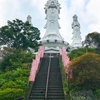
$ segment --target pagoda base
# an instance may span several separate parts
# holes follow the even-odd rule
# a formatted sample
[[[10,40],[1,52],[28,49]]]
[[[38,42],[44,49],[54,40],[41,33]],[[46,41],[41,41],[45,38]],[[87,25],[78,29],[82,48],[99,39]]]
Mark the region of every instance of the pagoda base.
[[[64,47],[67,49],[69,47],[69,43],[65,42],[66,41],[54,40],[44,40],[46,41],[41,41],[41,43],[45,48],[45,53],[59,53],[59,52],[63,46]]]

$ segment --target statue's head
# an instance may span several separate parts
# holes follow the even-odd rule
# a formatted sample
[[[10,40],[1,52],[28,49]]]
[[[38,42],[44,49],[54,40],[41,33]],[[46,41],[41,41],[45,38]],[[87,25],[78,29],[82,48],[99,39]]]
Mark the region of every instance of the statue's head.
[[[58,4],[59,4],[58,1],[59,0],[48,0],[47,3],[48,7],[51,8],[57,8]]]
[[[73,17],[73,21],[77,21],[77,18],[78,20],[76,13]]]
[[[60,10],[61,8],[59,3],[58,0],[48,0],[45,6],[45,13],[47,13],[47,10],[50,8],[56,8],[60,14]]]
[[[49,0],[46,2],[50,2],[55,1],[53,2],[58,2],[58,0]]]
[[[49,7],[53,8],[57,8],[57,6],[56,3],[57,5],[56,1],[52,0],[50,0],[49,5]]]

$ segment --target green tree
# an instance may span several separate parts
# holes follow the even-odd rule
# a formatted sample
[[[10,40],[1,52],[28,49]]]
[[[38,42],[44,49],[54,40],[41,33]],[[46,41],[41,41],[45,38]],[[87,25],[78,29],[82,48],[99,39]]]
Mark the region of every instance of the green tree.
[[[100,33],[96,32],[91,32],[93,33],[89,33],[86,37],[85,40],[85,44],[89,45],[87,46],[89,47],[96,48],[97,51],[100,51]]]
[[[73,50],[67,55],[70,57],[71,61],[72,60],[86,53],[86,50],[87,48],[81,48]],[[92,52],[97,53],[95,49],[93,48],[88,48],[88,53],[89,52]]]
[[[70,64],[71,69],[72,67],[73,73],[73,78],[68,80],[70,81],[70,83],[71,89],[76,90],[85,90],[83,89],[87,90],[91,90],[89,89],[95,90],[99,88],[100,88],[100,56],[98,54],[92,53],[85,53],[85,54],[71,61],[73,62]]]
[[[30,71],[32,60],[33,59],[36,57],[30,52],[26,52],[25,50],[21,49],[19,51],[19,49],[15,51],[11,54],[7,56],[6,55],[4,59],[1,63],[0,61],[0,100],[15,100],[15,98],[24,97],[25,97],[28,86],[27,83],[28,85],[28,80],[30,72]]]
[[[21,95],[25,95],[23,93],[23,89],[13,88],[7,88],[3,90],[0,90],[0,100],[15,100],[13,99],[23,96]]]
[[[0,64],[0,70],[5,71],[13,70],[20,67],[20,68],[24,65],[22,64],[26,65],[24,64],[28,65],[25,63],[30,62],[31,63],[33,58],[35,58],[35,57],[31,52],[27,52],[21,49],[19,49],[14,51],[13,52],[13,53],[5,57],[4,59]]]
[[[37,28],[33,27],[30,23],[29,25],[29,22],[22,22],[21,20],[18,19],[14,20],[12,22],[10,21],[9,20],[7,25],[0,28],[0,45],[7,45],[9,47],[13,47],[17,49],[20,48],[27,49],[28,47],[35,48],[38,46],[39,46],[38,41],[40,38],[40,32]]]

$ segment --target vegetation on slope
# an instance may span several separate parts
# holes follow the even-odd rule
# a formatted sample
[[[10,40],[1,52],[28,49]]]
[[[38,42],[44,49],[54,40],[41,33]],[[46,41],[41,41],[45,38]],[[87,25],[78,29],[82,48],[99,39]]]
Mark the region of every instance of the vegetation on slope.
[[[5,45],[8,47],[2,51],[0,56],[2,59],[0,63],[0,100],[13,100],[18,97],[25,97],[26,94],[28,81],[32,59],[34,59],[35,56],[30,52],[28,52],[28,48],[34,48],[34,50],[38,50],[37,49],[40,44],[39,45],[38,41],[40,38],[40,32],[37,28],[32,26],[29,22],[24,22],[18,19],[15,20],[6,22],[8,24],[0,28],[0,45]]]
[[[70,79],[70,84],[73,89],[75,85],[76,86],[83,90],[84,89],[88,90],[90,89],[94,90],[99,88],[100,86],[100,56],[98,54],[92,53],[87,53],[83,55],[82,56],[75,59],[74,59],[70,65],[70,66],[73,70],[73,77],[74,78]]]
[[[92,52],[97,53],[96,49],[92,48],[81,48],[73,50],[68,54],[68,55],[71,61],[72,60],[76,58],[81,56],[87,52]]]
[[[95,96],[97,96],[100,100],[100,55],[95,53],[90,52],[86,52],[88,53],[85,53],[82,55],[73,59],[72,61],[71,59],[71,63],[70,66],[73,71],[73,77],[72,79],[68,79],[68,82],[70,83],[67,83],[71,86],[69,88],[71,93],[74,93],[78,91],[85,91],[92,90],[94,92]],[[78,52],[80,51],[75,51]]]
[[[23,51],[24,50],[17,50],[10,55],[6,57],[5,58],[0,64],[0,100],[13,100],[18,97],[22,97],[21,96],[25,97],[27,88],[29,74],[32,60],[35,56],[32,53]]]

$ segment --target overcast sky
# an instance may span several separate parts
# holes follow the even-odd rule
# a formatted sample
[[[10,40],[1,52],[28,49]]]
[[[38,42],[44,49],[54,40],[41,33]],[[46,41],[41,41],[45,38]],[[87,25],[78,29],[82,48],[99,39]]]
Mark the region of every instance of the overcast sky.
[[[100,0],[59,0],[59,2],[61,5],[60,18],[59,23],[61,27],[60,32],[65,41],[71,43],[72,33],[73,29],[72,31],[71,25],[73,20],[73,16],[75,13],[78,17],[78,20],[80,24],[81,28],[80,27],[81,35],[82,39],[84,40],[84,39],[87,34],[95,31],[100,32]],[[30,15],[32,18],[32,22],[33,26],[37,27],[40,31],[41,32],[41,36],[42,38],[45,33],[45,31],[44,27],[46,22],[45,17],[44,5],[46,4],[47,0],[0,0],[0,27],[1,27],[7,24],[7,20],[9,20],[11,21],[17,18],[18,19],[25,21],[26,21],[27,16]]]

